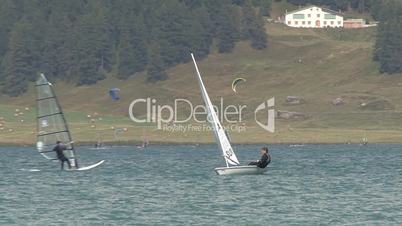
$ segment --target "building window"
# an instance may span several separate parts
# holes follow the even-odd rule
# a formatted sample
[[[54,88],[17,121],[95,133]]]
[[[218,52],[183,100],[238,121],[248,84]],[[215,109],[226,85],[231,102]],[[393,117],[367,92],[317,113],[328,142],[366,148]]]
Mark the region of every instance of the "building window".
[[[308,17],[311,18],[311,14],[308,14]]]
[[[341,25],[341,21],[338,21],[338,25]]]
[[[288,25],[291,25],[291,21],[288,21]]]
[[[302,21],[302,24],[305,25],[305,21]]]
[[[305,15],[303,14],[293,14],[293,19],[305,19]]]
[[[336,15],[330,14],[324,14],[324,18],[327,19],[336,19]]]
[[[320,17],[320,14],[317,14],[317,17]]]
[[[331,21],[331,25],[335,24],[334,23],[334,21]]]
[[[327,21],[324,21],[324,25],[327,25]]]
[[[311,21],[308,21],[308,24],[311,25]]]
[[[298,25],[298,21],[295,21],[295,25]]]

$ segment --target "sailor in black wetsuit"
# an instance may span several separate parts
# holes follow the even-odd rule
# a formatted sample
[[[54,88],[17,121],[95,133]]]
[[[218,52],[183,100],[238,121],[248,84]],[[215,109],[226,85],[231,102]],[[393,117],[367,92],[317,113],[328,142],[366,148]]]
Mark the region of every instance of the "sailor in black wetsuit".
[[[69,169],[71,169],[71,164],[68,158],[64,155],[63,151],[67,149],[67,146],[63,144],[59,141],[58,142],[57,140],[56,145],[53,149],[53,151],[55,151],[57,155],[57,158],[60,160],[61,164],[61,170],[65,169],[64,168],[64,162],[67,162]]]
[[[262,149],[261,147],[261,159],[258,161],[254,161],[249,163],[249,165],[255,165],[260,168],[264,168],[267,167],[268,163],[269,165],[271,161],[271,158],[269,154],[269,151],[267,147],[263,147]]]

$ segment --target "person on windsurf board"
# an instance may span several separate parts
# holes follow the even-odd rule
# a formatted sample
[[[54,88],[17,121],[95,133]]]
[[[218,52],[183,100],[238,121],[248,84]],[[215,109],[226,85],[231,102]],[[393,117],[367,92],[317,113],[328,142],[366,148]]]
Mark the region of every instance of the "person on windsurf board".
[[[271,155],[270,157],[268,147],[262,147],[260,153],[261,151],[261,159],[258,161],[254,161],[249,163],[248,165],[255,165],[260,168],[264,168],[268,166],[269,163],[270,165],[271,159]]]
[[[64,154],[64,150],[67,150],[67,146],[60,141],[58,141],[57,140],[56,145],[53,149],[53,151],[55,151],[57,155],[58,160],[61,162],[61,170],[65,169],[64,168],[64,162],[67,162],[69,169],[71,169],[71,165],[70,161]]]

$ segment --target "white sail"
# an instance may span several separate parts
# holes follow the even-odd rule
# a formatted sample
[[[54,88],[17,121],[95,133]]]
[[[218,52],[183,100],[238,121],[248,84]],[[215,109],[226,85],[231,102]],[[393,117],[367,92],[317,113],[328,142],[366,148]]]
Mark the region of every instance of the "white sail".
[[[64,153],[66,157],[70,160],[72,166],[78,167],[77,161],[73,144],[71,143],[72,139],[62,110],[54,93],[52,86],[42,73],[36,82],[37,98],[36,100],[37,104],[37,149],[45,158],[55,160],[57,159],[56,153],[52,150],[58,140],[67,145],[67,149]]]
[[[208,115],[208,120],[213,127],[215,137],[218,143],[223,154],[223,156],[226,162],[227,166],[232,165],[238,165],[240,164],[232,148],[228,138],[226,135],[225,130],[222,126],[214,109],[205,87],[202,80],[198,67],[193,54],[191,54],[195,67],[198,76],[198,80],[200,87],[203,99],[205,103]]]

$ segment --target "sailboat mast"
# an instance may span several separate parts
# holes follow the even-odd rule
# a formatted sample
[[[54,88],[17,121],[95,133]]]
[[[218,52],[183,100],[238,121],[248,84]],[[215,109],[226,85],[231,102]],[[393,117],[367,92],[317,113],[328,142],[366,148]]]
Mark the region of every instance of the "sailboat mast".
[[[57,106],[60,111],[62,117],[61,117],[65,126],[67,133],[68,139],[73,142],[70,132],[66,119],[65,119],[63,111],[59,103],[58,99],[56,95],[54,95],[55,93],[51,84],[50,87],[52,93],[53,93],[55,101]],[[79,168],[78,164],[77,157],[74,146],[74,143],[70,143],[72,154],[73,152],[73,156],[74,166],[77,168]]]
[[[36,83],[37,95],[37,128],[38,132],[37,137],[37,149],[46,159],[57,159],[52,149],[58,140],[65,143],[69,146],[67,158],[71,160],[72,165],[78,168],[77,154],[76,155],[69,128],[58,100],[51,83],[50,84],[44,75],[42,73]]]
[[[201,77],[194,55],[191,52],[191,56],[197,73],[197,76],[203,100],[204,100],[209,119],[208,121],[210,122],[213,129],[216,140],[223,154],[227,167],[230,165],[238,165],[240,164],[232,148],[229,140],[225,131],[225,130],[221,124],[217,115],[210,99],[207,92]]]

